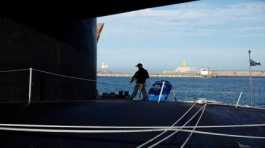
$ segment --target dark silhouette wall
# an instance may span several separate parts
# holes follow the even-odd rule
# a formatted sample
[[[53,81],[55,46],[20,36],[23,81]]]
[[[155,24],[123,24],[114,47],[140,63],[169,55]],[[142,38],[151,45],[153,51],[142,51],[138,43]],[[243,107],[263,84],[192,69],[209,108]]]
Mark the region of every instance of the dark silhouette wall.
[[[83,19],[74,19],[64,18],[60,19],[44,18],[12,18],[0,17],[0,70],[27,68],[33,67],[32,68],[68,75],[87,78],[87,79],[96,80],[96,18]],[[62,78],[35,71],[33,71],[32,88],[32,100],[72,100],[95,99],[96,95],[96,83]],[[0,100],[12,101],[17,100],[25,100],[28,96],[28,81],[29,71],[23,72],[0,73],[0,85],[1,93]]]

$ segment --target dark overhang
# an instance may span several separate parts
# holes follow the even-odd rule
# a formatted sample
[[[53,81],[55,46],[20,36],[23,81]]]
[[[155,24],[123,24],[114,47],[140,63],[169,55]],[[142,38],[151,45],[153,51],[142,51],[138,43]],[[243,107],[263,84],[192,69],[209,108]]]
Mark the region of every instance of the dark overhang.
[[[47,2],[33,2],[29,4],[25,2],[13,4],[9,4],[3,5],[3,9],[7,10],[4,16],[12,16],[18,18],[18,16],[23,19],[24,18],[33,18],[40,19],[54,18],[58,19],[66,17],[66,18],[79,19],[83,19],[93,17],[97,17],[115,14],[132,11],[160,6],[163,6],[172,4],[176,4],[193,1],[197,0],[88,0],[85,2],[73,2],[59,1],[55,3]]]
[[[94,12],[91,12],[90,15],[97,16],[103,16],[107,15],[120,13],[132,11],[137,10],[154,7],[161,6],[163,6],[172,4],[176,4],[193,1],[195,0],[109,0],[103,1],[105,2],[98,0],[100,1],[96,2],[96,6],[98,6],[98,9],[94,9]]]

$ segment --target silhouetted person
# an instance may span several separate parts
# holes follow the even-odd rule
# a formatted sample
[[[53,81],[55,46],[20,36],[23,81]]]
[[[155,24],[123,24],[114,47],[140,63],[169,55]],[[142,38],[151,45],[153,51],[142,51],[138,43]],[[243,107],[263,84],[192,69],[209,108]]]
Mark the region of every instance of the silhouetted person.
[[[131,96],[131,99],[133,99],[137,94],[139,90],[142,94],[143,98],[143,100],[147,100],[148,99],[148,95],[145,88],[145,82],[148,77],[149,79],[149,75],[147,71],[147,70],[144,69],[142,64],[140,63],[135,66],[138,67],[138,71],[136,72],[135,73],[131,79],[131,83],[135,80],[136,80],[136,84],[134,88],[133,92]]]

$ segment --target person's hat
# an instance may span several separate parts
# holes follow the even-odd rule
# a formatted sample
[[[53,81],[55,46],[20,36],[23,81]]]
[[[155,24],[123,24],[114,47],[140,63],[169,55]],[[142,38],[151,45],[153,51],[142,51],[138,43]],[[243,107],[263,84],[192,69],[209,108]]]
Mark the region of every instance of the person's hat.
[[[143,64],[139,63],[135,66],[138,67],[143,67]]]

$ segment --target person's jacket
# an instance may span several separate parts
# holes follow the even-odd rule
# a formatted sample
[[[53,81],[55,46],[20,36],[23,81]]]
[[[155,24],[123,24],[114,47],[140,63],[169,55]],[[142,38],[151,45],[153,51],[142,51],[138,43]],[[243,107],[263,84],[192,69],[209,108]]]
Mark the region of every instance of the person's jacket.
[[[131,82],[135,80],[136,80],[136,83],[144,84],[147,78],[149,78],[149,74],[148,74],[147,70],[143,69],[145,68],[140,68],[133,76]]]

